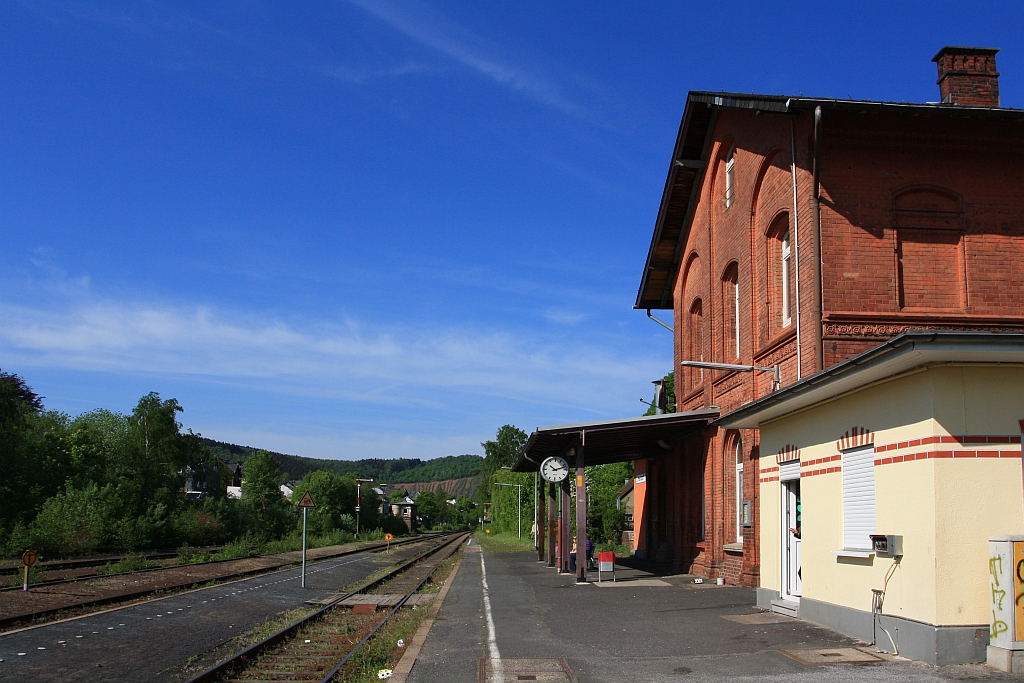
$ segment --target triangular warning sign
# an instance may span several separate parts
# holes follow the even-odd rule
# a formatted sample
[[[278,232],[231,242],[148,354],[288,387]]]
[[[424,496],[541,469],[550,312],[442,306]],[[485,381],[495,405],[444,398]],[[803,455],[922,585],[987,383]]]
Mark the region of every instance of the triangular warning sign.
[[[316,506],[311,497],[308,491],[306,491],[299,502],[297,507],[304,508],[315,508]]]

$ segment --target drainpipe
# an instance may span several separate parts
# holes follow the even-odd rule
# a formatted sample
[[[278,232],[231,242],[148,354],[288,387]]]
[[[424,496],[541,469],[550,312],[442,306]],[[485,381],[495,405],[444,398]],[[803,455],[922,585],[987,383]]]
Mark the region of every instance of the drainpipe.
[[[793,238],[795,285],[795,311],[797,380],[801,379],[802,373],[801,325],[800,314],[801,310],[800,285],[800,266],[798,232],[798,201],[795,156],[795,121],[791,118],[791,168],[793,195]]]
[[[651,309],[646,309],[647,316],[653,321],[670,331],[674,333],[674,328],[668,324],[656,317],[651,314]]]
[[[816,372],[823,370],[824,341],[823,337],[822,268],[821,245],[820,197],[820,166],[822,119],[822,111],[821,106],[817,106],[814,113],[813,162],[813,189],[811,197],[812,222],[814,231],[813,242],[813,279],[814,309],[813,314],[814,332],[816,341],[815,366]]]

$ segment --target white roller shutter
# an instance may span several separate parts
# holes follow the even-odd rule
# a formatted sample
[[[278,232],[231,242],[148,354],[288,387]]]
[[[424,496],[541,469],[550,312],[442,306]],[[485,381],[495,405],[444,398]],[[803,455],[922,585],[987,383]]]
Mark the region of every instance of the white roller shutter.
[[[855,550],[871,550],[872,546],[869,536],[875,533],[875,489],[874,466],[874,448],[873,444],[842,452],[843,549]]]

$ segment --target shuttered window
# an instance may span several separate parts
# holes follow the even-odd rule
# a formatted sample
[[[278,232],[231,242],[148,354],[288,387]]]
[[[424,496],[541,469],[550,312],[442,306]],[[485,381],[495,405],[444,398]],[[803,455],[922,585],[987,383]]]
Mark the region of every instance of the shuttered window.
[[[872,550],[870,535],[875,533],[875,489],[874,466],[874,444],[842,451],[843,549],[852,550]]]

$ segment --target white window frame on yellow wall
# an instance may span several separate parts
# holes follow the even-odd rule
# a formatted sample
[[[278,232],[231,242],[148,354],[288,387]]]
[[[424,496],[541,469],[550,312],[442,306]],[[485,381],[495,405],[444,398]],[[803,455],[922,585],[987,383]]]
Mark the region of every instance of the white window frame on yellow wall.
[[[874,464],[874,444],[870,444],[841,451],[842,469],[843,551],[851,551],[869,553],[872,549],[870,535],[875,533],[876,521],[876,502]]]

